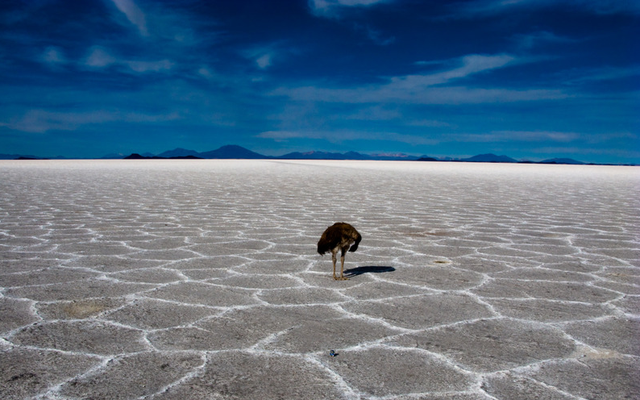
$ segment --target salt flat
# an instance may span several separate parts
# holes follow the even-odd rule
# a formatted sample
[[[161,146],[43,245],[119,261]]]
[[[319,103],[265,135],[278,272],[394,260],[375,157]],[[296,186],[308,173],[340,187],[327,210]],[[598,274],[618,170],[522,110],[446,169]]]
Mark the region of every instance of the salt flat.
[[[73,399],[82,398],[209,399],[218,398],[259,399],[305,398],[314,399],[640,399],[640,169],[633,167],[334,161],[121,160],[117,161],[0,161],[0,399]],[[331,258],[317,255],[315,245],[324,229],[338,220],[352,223],[364,237],[358,251],[347,255],[348,282],[331,279]]]

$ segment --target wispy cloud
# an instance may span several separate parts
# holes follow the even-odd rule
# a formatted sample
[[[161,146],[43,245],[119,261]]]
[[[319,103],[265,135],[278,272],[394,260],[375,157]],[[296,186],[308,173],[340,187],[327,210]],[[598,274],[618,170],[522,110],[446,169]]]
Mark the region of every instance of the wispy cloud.
[[[281,60],[288,53],[294,52],[293,50],[282,43],[275,42],[277,43],[265,44],[267,45],[253,47],[240,51],[240,54],[245,58],[254,62],[258,68],[264,70],[272,66],[276,58]]]
[[[418,135],[402,134],[394,132],[376,132],[352,130],[340,129],[342,130],[292,130],[266,131],[257,135],[256,137],[270,139],[280,142],[292,139],[313,139],[324,140],[338,144],[350,141],[364,140],[383,141],[392,141],[405,143],[415,145],[431,145],[440,142],[435,139]]]
[[[640,76],[640,65],[636,66],[626,67],[610,67],[588,68],[580,68],[569,71],[565,71],[562,73],[564,83],[573,84],[578,84],[588,82],[594,82],[615,80],[624,79]]]
[[[504,130],[502,131],[493,131],[485,133],[473,133],[451,134],[447,135],[449,140],[479,143],[506,142],[515,142],[568,143],[579,142],[594,145],[622,139],[628,141],[637,140],[637,136],[628,132],[615,132],[599,134],[580,132],[550,131],[532,131]]]
[[[482,55],[469,55],[459,59],[460,66],[439,73],[393,77],[384,85],[372,85],[354,88],[326,88],[311,86],[291,88],[284,87],[275,90],[272,94],[287,96],[295,100],[347,103],[372,103],[381,102],[427,104],[469,104],[526,101],[565,98],[566,94],[559,90],[551,89],[539,89],[519,90],[496,88],[470,88],[463,86],[444,86],[450,82],[488,71],[504,67],[516,61],[514,57],[507,55],[486,56]]]
[[[419,87],[408,90],[403,90],[398,87],[388,85],[378,88],[340,89],[329,89],[313,87],[281,88],[273,91],[271,95],[281,95],[290,97],[292,100],[341,103],[375,103],[379,102],[425,104],[465,104],[500,103],[541,100],[560,99],[570,97],[562,91],[552,89],[548,90],[540,89],[522,90],[500,89],[480,89],[461,87],[451,87],[439,88]]]
[[[581,134],[574,132],[538,131],[524,131],[506,130],[504,131],[494,131],[489,133],[479,134],[455,134],[448,136],[452,139],[457,140],[461,140],[469,142],[509,142],[518,141],[531,142],[542,141],[565,142],[570,142],[580,138]]]
[[[436,120],[428,120],[422,119],[424,120],[416,120],[410,121],[405,124],[409,126],[424,127],[440,128],[447,127],[451,127],[455,128],[456,126],[453,124],[442,121]]]
[[[501,68],[514,61],[514,57],[506,54],[493,56],[479,55],[466,55],[460,59],[461,66],[450,70],[428,75],[410,75],[402,77],[396,77],[391,79],[391,86],[399,89],[404,88],[413,88],[417,86],[432,86],[446,83],[452,80],[462,78],[485,71]]]
[[[527,34],[517,34],[512,37],[512,40],[517,43],[518,47],[522,49],[530,49],[542,43],[564,43],[568,44],[577,42],[578,40],[571,38],[557,35],[551,32],[547,31],[540,31]]]
[[[398,110],[394,109],[387,109],[383,107],[379,106],[373,106],[371,107],[363,108],[354,113],[348,115],[344,117],[345,119],[352,120],[380,121],[400,118],[402,115]]]
[[[90,52],[84,63],[85,66],[93,68],[105,68],[114,65],[125,67],[125,71],[139,73],[168,71],[176,64],[167,59],[155,61],[125,60],[121,60],[107,52],[106,50],[100,47],[93,47]]]
[[[464,3],[458,2],[453,2],[450,6],[452,12],[447,16],[450,18],[475,18],[490,15],[494,15],[524,9],[543,9],[551,7],[565,6],[576,8],[596,14],[606,15],[610,14],[627,13],[640,14],[640,2],[632,0],[521,0],[473,0]]]
[[[135,4],[133,0],[112,0],[115,5],[121,12],[125,14],[129,21],[137,27],[139,31],[142,36],[149,36],[146,23],[146,16],[139,7]]]
[[[4,126],[15,130],[33,133],[43,133],[52,130],[60,130],[71,131],[76,130],[82,126],[94,124],[102,124],[108,122],[114,122],[118,121],[139,123],[142,122],[161,122],[174,120],[180,118],[177,113],[155,115],[139,113],[103,110],[82,112],[70,112],[66,113],[35,109],[27,112],[20,118],[8,123],[0,123],[0,126]]]
[[[337,11],[342,8],[348,7],[371,6],[380,3],[388,2],[390,0],[309,0],[309,7],[314,14],[320,16],[336,16]]]
[[[216,76],[215,75],[209,68],[205,67],[202,67],[198,69],[198,74],[203,77],[207,79],[212,79]]]
[[[368,38],[374,43],[381,46],[387,46],[393,44],[396,40],[395,36],[385,34],[381,31],[372,27],[367,25],[355,24],[355,28],[357,31],[361,31],[365,33]]]
[[[298,138],[321,139],[326,136],[326,132],[319,132],[303,131],[299,130],[293,131],[279,130],[277,131],[267,131],[259,133],[257,137],[261,138],[272,139],[276,141],[284,141],[289,139]]]
[[[41,59],[46,63],[52,66],[57,65],[63,64],[67,62],[66,58],[63,54],[61,49],[56,47],[50,46],[45,51]]]
[[[162,71],[169,70],[174,66],[174,63],[168,60],[164,59],[165,60],[153,61],[125,61],[124,64],[128,66],[132,70],[139,73],[148,72],[158,72]]]
[[[299,56],[303,53],[307,52],[308,50],[295,44],[292,44],[293,41],[287,40],[282,40],[249,47],[243,49],[237,52],[244,58],[253,62],[260,70],[265,70],[275,65],[280,65],[290,60]]]
[[[90,53],[85,62],[85,65],[91,67],[100,68],[108,66],[117,62],[118,60],[114,57],[110,55],[107,51],[101,48],[97,47],[92,49]]]
[[[256,59],[256,64],[257,64],[259,68],[264,69],[270,66],[271,65],[271,61],[272,55],[268,53],[261,56]]]

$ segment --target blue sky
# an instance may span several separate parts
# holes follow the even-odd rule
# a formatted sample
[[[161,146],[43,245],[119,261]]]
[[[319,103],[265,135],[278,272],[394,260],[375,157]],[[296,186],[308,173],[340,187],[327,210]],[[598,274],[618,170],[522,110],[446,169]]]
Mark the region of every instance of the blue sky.
[[[218,1],[84,0],[70,1],[34,0],[0,2],[0,153],[89,158],[112,153],[159,152],[180,147],[206,152],[227,144],[237,144],[267,155],[309,150],[463,157],[488,152],[529,160],[565,157],[597,163],[640,163],[640,2],[633,0],[473,0],[432,1],[400,0],[344,0]]]

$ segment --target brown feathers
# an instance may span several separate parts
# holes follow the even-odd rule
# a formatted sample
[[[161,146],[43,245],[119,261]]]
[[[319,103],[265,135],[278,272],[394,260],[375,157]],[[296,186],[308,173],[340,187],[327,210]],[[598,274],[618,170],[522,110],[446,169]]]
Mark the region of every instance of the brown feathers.
[[[317,245],[317,252],[322,255],[329,251],[332,253],[332,257],[334,272],[334,279],[348,279],[343,276],[344,262],[344,256],[347,251],[354,252],[356,251],[362,238],[356,229],[348,223],[338,222],[326,229],[322,235]],[[336,277],[335,273],[336,255],[337,251],[341,251],[341,271],[340,278]]]
[[[351,247],[348,251],[355,252],[361,240],[361,236],[355,228],[349,224],[341,222],[338,222],[326,229],[319,240],[317,250],[319,254],[324,254],[327,252],[337,248]]]

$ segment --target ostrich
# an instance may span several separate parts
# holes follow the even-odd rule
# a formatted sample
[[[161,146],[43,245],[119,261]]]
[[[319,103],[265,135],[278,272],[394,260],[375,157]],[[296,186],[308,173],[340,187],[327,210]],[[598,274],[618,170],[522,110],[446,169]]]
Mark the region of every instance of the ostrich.
[[[347,280],[348,278],[344,277],[344,260],[346,251],[355,252],[362,238],[356,229],[348,223],[338,222],[326,229],[323,233],[318,243],[317,248],[318,253],[322,255],[329,251],[332,253],[333,271],[333,278],[336,280]],[[336,255],[339,250],[341,251],[341,266],[340,277],[336,277]]]

